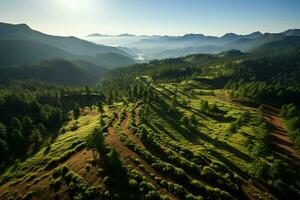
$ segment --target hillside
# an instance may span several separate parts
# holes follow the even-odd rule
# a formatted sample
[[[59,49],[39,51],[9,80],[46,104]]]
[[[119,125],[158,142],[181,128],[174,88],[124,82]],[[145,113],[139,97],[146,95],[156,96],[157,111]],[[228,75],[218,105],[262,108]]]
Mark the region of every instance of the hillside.
[[[0,68],[0,83],[5,84],[12,80],[25,80],[32,79],[44,81],[63,85],[70,86],[77,86],[94,85],[98,82],[100,78],[108,69],[83,61],[79,61],[71,62],[65,60],[59,59],[52,60],[44,61],[38,64],[34,65],[24,65],[16,67],[12,67]]]
[[[299,50],[296,46],[291,49],[288,44],[288,50],[261,54],[245,53],[235,50],[228,51],[213,55],[209,54],[198,54],[174,59],[154,60],[147,64],[138,64],[108,71],[102,78],[98,87],[65,87],[41,82],[23,81],[11,82],[1,87],[0,108],[3,114],[0,118],[0,127],[1,149],[3,157],[0,186],[1,199],[17,198],[22,199],[213,199],[276,199],[298,199],[300,195],[299,169],[300,163],[299,117],[300,81]],[[95,74],[99,69],[88,63],[71,63],[57,60],[43,65],[46,69],[53,62],[62,62],[62,66],[77,66],[78,74],[84,77],[83,71],[88,69]],[[81,81],[79,75],[69,75],[74,78],[67,79]],[[42,71],[43,63],[33,68]],[[48,72],[46,77],[60,78]],[[20,148],[15,147],[16,142]]]
[[[59,58],[70,60],[83,60],[109,68],[119,67],[134,63],[133,56],[120,49],[113,47],[101,45],[97,45],[93,43],[73,37],[63,37],[47,35],[31,29],[25,24],[16,25],[0,23],[0,51],[1,55],[0,62],[0,66],[7,66],[25,64],[34,64],[43,60]]]
[[[128,38],[104,36],[99,35],[87,37],[87,40],[90,40],[99,43],[99,42],[125,46],[126,47],[139,50],[144,55],[146,59],[152,59],[171,58],[189,55],[199,53],[219,53],[223,51],[227,51],[232,49],[236,49],[245,52],[251,52],[255,49],[266,44],[282,40],[291,38],[299,36],[299,29],[291,29],[280,33],[262,33],[258,31],[249,34],[241,35],[234,33],[227,33],[220,37],[206,35],[193,33],[180,36],[163,36],[159,35],[151,36],[132,36]],[[299,41],[298,37],[297,41]]]
[[[79,39],[75,37],[65,37],[48,35],[31,29],[28,25],[24,24],[16,24],[18,25],[4,23],[0,23],[0,39],[26,40],[33,41],[51,46],[61,49],[70,53],[81,55],[91,55],[108,53],[110,52],[120,54],[125,56],[129,56],[124,52],[114,47],[107,46],[101,45],[97,45],[87,41]]]

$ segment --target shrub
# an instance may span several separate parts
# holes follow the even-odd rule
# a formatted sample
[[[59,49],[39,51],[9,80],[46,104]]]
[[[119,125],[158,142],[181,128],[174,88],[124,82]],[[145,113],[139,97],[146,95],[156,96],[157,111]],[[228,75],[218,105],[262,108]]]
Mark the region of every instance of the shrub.
[[[62,182],[62,178],[60,177],[56,179],[55,179],[52,177],[50,177],[49,180],[49,184],[50,188],[56,191],[58,191],[60,187]]]
[[[130,188],[135,189],[137,188],[138,184],[138,183],[135,179],[131,179],[130,178],[129,183]]]
[[[160,200],[161,198],[161,194],[160,196],[159,192],[155,191],[150,191],[145,195],[145,199],[148,200]]]

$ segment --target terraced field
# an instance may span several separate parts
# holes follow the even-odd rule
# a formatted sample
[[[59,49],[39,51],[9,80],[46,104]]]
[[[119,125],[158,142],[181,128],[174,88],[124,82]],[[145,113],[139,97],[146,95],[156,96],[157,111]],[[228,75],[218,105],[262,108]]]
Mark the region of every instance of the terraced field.
[[[104,112],[100,113],[94,108],[83,109],[78,120],[72,120],[63,126],[64,133],[60,133],[50,144],[23,162],[17,163],[4,173],[0,189],[1,199],[15,198],[24,199],[28,198],[37,199],[90,199],[95,193],[99,193],[99,199],[173,199],[277,199],[269,182],[258,182],[253,171],[258,158],[254,149],[257,136],[257,127],[261,125],[262,111],[256,106],[243,104],[230,98],[227,91],[204,88],[196,82],[188,81],[177,83],[150,85],[156,96],[155,101],[119,102],[111,106],[106,106]],[[97,150],[87,148],[86,143],[88,137],[97,128],[102,129],[106,148],[112,151],[106,155],[98,154]],[[116,176],[115,171],[104,162],[108,154],[116,154],[122,165],[117,170],[124,170],[124,176]],[[277,156],[275,151],[268,154],[263,160],[267,163],[272,163]],[[266,115],[268,124],[273,122]],[[100,117],[103,123],[99,122]]]

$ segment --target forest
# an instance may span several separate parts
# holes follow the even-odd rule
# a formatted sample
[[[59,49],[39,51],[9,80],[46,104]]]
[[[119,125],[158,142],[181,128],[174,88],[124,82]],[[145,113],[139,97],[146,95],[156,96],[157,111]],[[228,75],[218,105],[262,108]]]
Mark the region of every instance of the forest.
[[[182,57],[159,60],[153,60],[148,63],[132,64],[126,67],[102,70],[100,80],[88,78],[91,82],[58,79],[56,75],[48,79],[42,78],[44,71],[58,64],[57,70],[66,65],[80,70],[78,62],[76,64],[61,60],[55,60],[39,64],[40,73],[32,72],[36,68],[28,66],[18,69],[0,69],[11,77],[0,76],[0,164],[0,199],[194,199],[300,199],[300,179],[299,175],[300,157],[300,48],[289,47],[283,50],[245,53],[235,50],[228,51],[217,54],[195,54]],[[19,69],[27,73],[17,77]],[[96,74],[85,74],[90,77]]]

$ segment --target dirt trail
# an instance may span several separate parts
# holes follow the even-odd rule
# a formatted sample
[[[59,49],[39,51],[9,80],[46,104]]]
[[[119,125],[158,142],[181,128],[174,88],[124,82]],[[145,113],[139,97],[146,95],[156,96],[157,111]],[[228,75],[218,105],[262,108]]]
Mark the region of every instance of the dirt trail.
[[[121,157],[123,158],[125,162],[130,162],[130,164],[132,164],[130,158],[131,157],[139,159],[140,161],[144,166],[147,171],[151,173],[157,174],[157,172],[145,161],[136,153],[134,152],[123,144],[115,130],[114,127],[118,120],[116,117],[110,127],[108,127],[108,133],[106,137],[106,142],[109,144],[119,152]]]
[[[138,114],[139,112],[139,107],[135,107],[134,110],[134,120],[137,127],[139,124]]]
[[[156,170],[144,160],[136,153],[123,144],[115,130],[114,127],[118,120],[117,114],[115,114],[115,118],[111,124],[108,128],[108,133],[106,137],[106,142],[114,148],[116,149],[125,164],[129,164],[131,165],[137,170],[147,177],[147,178],[153,185],[157,185],[155,181],[149,174],[153,173],[157,176],[162,178],[162,176],[158,174]],[[130,158],[134,158],[138,159],[143,166],[145,170],[144,171],[139,168]],[[161,194],[166,194],[174,199],[178,199],[170,193],[168,192],[164,189],[160,189]],[[128,125],[124,121],[126,120],[124,120],[120,123]]]
[[[272,146],[275,153],[284,160],[293,166],[298,167],[300,167],[300,151],[299,151],[294,147],[293,143],[287,134],[287,133],[284,128],[281,118],[278,116],[279,110],[270,106],[264,105],[263,106],[264,110],[263,108],[264,115],[271,130],[271,146]]]
[[[128,129],[129,114],[127,113],[126,112],[126,116],[125,118],[121,123],[121,127],[125,133],[125,135],[126,133],[128,137],[137,144],[143,147],[144,147],[144,145],[137,136],[132,133],[131,130]],[[136,116],[135,114],[134,116]]]

